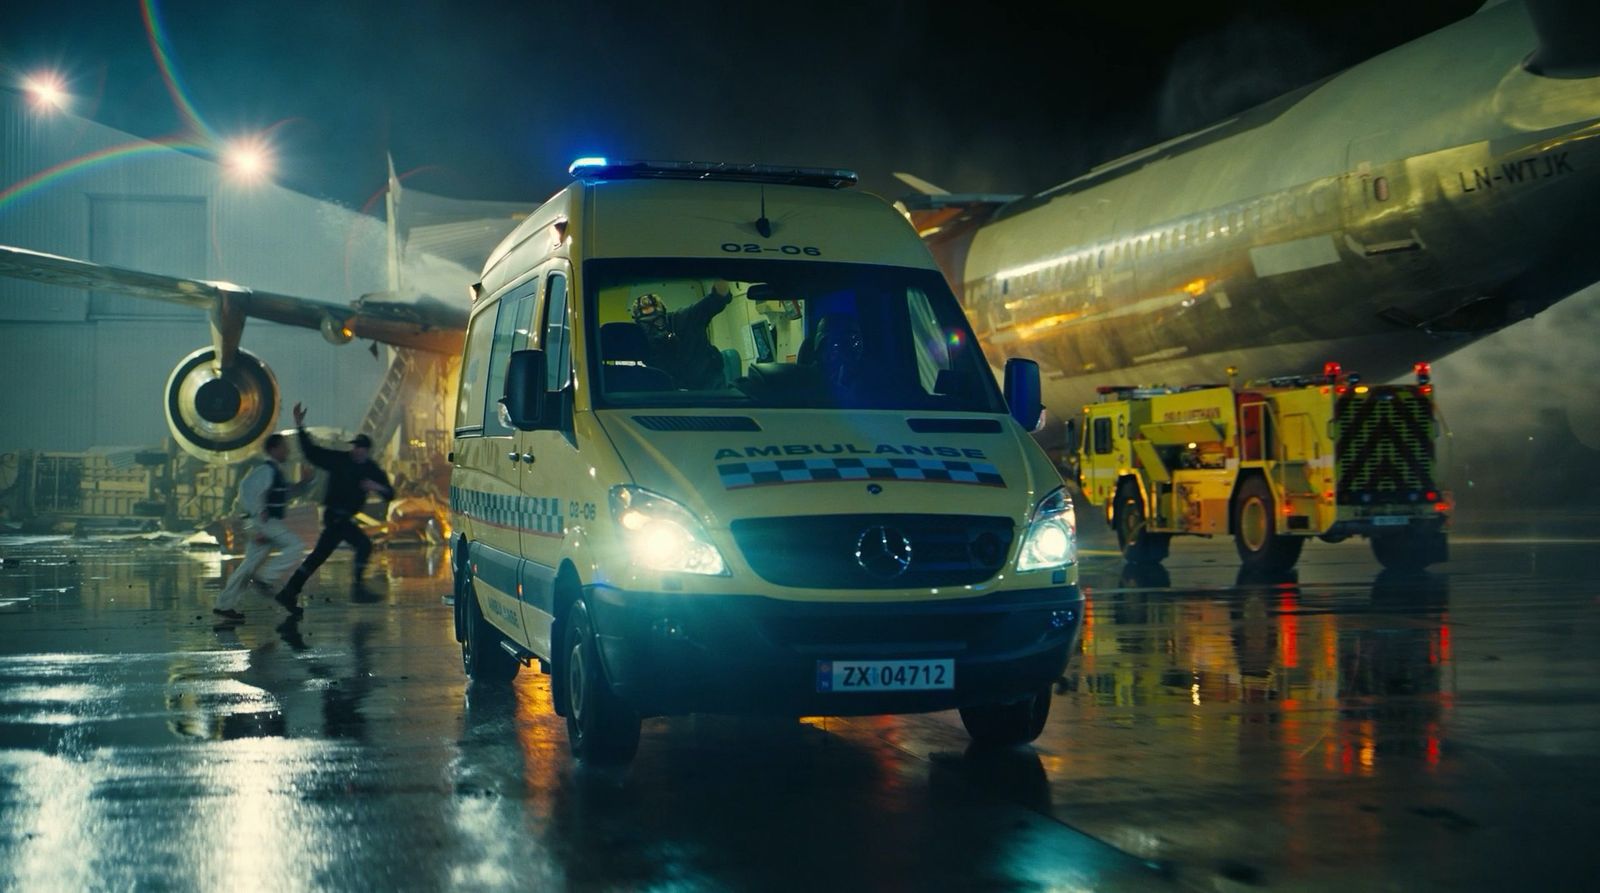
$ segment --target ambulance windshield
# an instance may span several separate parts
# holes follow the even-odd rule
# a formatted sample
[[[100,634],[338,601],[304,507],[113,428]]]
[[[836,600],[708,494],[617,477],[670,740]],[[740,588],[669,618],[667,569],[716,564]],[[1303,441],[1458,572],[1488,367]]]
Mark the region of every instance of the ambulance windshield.
[[[597,407],[657,407],[834,408],[1005,413],[1004,403],[958,304],[938,272],[896,267],[776,260],[632,259],[590,261],[585,265],[587,319],[591,319],[589,353]]]

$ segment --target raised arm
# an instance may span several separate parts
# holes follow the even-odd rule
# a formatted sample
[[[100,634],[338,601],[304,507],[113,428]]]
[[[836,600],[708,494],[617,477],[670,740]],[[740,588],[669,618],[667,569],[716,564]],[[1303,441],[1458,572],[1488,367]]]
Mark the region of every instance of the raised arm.
[[[697,302],[682,311],[684,321],[690,325],[701,328],[709,324],[711,320],[728,306],[732,299],[731,288],[727,282],[719,279],[713,285],[711,292]]]
[[[300,403],[296,403],[293,409],[293,415],[297,430],[296,433],[303,457],[312,464],[325,470],[334,470],[343,453],[318,446],[311,438],[304,426],[306,411]]]

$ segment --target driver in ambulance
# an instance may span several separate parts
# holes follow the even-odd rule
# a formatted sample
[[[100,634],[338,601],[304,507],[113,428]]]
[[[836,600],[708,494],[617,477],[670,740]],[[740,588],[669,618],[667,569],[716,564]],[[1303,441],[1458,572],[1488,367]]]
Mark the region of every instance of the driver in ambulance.
[[[717,390],[728,386],[721,354],[708,337],[707,328],[713,318],[729,306],[732,296],[728,282],[718,278],[706,296],[686,308],[670,312],[661,297],[653,293],[640,294],[630,304],[631,317],[645,332],[648,347],[647,365],[663,370],[671,376],[678,388],[690,390]]]

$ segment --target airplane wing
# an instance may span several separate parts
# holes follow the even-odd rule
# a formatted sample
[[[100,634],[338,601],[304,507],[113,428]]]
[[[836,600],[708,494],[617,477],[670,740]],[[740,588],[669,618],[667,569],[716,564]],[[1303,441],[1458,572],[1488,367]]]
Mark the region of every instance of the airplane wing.
[[[231,283],[180,278],[115,267],[8,246],[0,245],[0,275],[63,287],[105,292],[211,310],[228,301],[233,309],[247,316],[287,325],[321,330],[327,339],[340,344],[356,337],[436,353],[458,353],[469,310],[432,299],[412,302],[385,299],[380,295],[370,295],[346,304],[248,289]]]

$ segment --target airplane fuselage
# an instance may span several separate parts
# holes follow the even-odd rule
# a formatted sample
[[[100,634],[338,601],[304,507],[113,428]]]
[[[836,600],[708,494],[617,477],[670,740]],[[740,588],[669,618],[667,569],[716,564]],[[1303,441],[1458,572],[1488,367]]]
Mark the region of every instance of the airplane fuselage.
[[[1313,371],[1332,358],[1379,380],[1402,374],[1416,361],[1435,359],[1600,280],[1600,253],[1586,247],[1600,220],[1600,78],[1557,80],[1528,73],[1521,64],[1537,41],[1522,6],[1512,3],[1495,7],[1221,124],[1108,164],[1053,190],[1009,204],[977,230],[953,278],[992,362],[1030,356],[1044,366],[1047,403],[1058,417],[1073,417],[1097,385],[1220,381],[1232,365],[1246,378]]]

